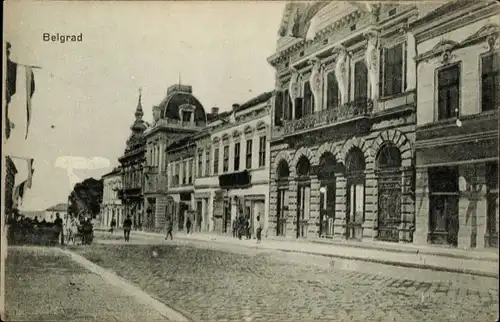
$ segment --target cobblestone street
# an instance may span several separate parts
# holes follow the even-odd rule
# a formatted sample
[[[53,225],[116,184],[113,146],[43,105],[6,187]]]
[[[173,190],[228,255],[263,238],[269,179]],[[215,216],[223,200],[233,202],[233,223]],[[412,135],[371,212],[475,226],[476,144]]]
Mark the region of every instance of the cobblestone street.
[[[73,247],[74,251],[101,266],[109,269],[135,284],[167,305],[184,313],[188,312],[192,319],[206,321],[305,321],[309,320],[348,321],[430,321],[492,321],[497,318],[498,306],[498,280],[458,274],[416,270],[365,263],[348,265],[316,256],[293,254],[247,247],[224,245],[191,241],[163,241],[159,239],[145,239],[137,237],[128,245],[121,245],[121,241],[107,239],[89,248]]]
[[[39,247],[13,247],[9,249],[6,271],[6,320],[11,321],[126,321],[134,320],[149,321],[167,321],[163,317],[147,306],[137,303],[134,298],[123,294],[120,289],[110,286],[98,275],[91,273],[54,249]]]

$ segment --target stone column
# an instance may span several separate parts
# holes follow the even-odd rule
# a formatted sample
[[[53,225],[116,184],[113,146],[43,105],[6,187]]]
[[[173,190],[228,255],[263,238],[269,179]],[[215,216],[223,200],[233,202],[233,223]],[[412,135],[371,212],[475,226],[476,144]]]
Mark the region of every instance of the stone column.
[[[371,240],[377,237],[378,217],[378,195],[377,180],[376,175],[374,169],[366,169],[365,172],[365,196],[364,217],[364,221],[362,225],[363,231],[363,239]]]
[[[277,184],[274,180],[270,182],[269,212],[269,216],[268,223],[269,227],[268,231],[268,235],[272,236],[276,236],[277,216],[277,197],[278,191]]]
[[[346,238],[346,222],[347,188],[346,190],[347,181],[343,174],[339,173],[336,173],[336,194],[335,213],[334,230],[335,236],[339,237]]]
[[[427,238],[429,231],[429,215],[430,217],[429,208],[429,200],[428,177],[428,168],[418,168],[416,171],[416,175],[415,208],[416,206],[415,215],[415,230],[413,238],[415,244],[423,245],[427,244]]]
[[[401,222],[399,230],[399,242],[407,243],[408,242],[413,242],[413,233],[415,229],[415,201],[413,195],[412,187],[413,179],[413,167],[405,167],[402,171],[402,181],[401,210]]]
[[[317,176],[316,175],[312,176],[311,175],[310,194],[309,202],[310,202],[309,208],[310,212],[308,220],[308,236],[313,238],[315,237],[319,237],[319,233],[320,205],[320,183]]]
[[[288,196],[288,200],[289,208],[287,220],[287,229],[286,236],[296,238],[296,233],[297,199],[297,194],[298,188],[297,183],[293,177],[289,183],[289,190],[290,192]]]

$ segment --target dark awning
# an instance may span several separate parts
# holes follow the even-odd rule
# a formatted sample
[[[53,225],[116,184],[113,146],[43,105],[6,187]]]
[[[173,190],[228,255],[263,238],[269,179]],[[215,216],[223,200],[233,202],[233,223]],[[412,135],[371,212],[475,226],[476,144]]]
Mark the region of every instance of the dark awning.
[[[249,186],[251,183],[251,178],[250,173],[246,170],[243,171],[226,174],[220,175],[219,178],[219,184],[220,188],[224,189],[237,188],[241,188]]]

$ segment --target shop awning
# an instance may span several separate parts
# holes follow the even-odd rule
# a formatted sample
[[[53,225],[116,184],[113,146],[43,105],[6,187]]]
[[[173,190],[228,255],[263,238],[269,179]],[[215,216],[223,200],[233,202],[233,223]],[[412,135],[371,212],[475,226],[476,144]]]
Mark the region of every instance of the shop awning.
[[[251,183],[251,177],[250,173],[246,170],[243,171],[226,174],[220,175],[219,178],[219,184],[220,188],[224,189],[228,189],[241,188],[248,187]]]

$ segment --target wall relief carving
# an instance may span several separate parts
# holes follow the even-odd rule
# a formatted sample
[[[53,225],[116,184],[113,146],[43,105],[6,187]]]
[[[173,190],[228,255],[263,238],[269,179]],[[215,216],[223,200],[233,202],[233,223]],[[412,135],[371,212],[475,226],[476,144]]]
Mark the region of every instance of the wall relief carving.
[[[334,50],[338,53],[335,69],[336,76],[340,93],[341,99],[341,104],[347,103],[348,99],[348,81],[347,66],[348,54],[346,49],[342,46],[343,47],[338,47]]]
[[[317,107],[317,109],[322,108],[320,107],[321,103],[321,91],[323,83],[323,76],[322,78],[323,71],[323,67],[320,60],[317,58],[315,58],[310,61],[313,65],[312,70],[310,77],[311,90],[312,92],[315,104]]]
[[[378,34],[374,32],[372,32],[365,34],[368,42],[367,47],[365,58],[365,62],[367,67],[370,80],[371,94],[371,99],[376,99],[378,96],[379,81],[378,72],[379,71],[378,64],[379,59],[378,54],[379,56],[378,43],[379,43],[378,38]]]

